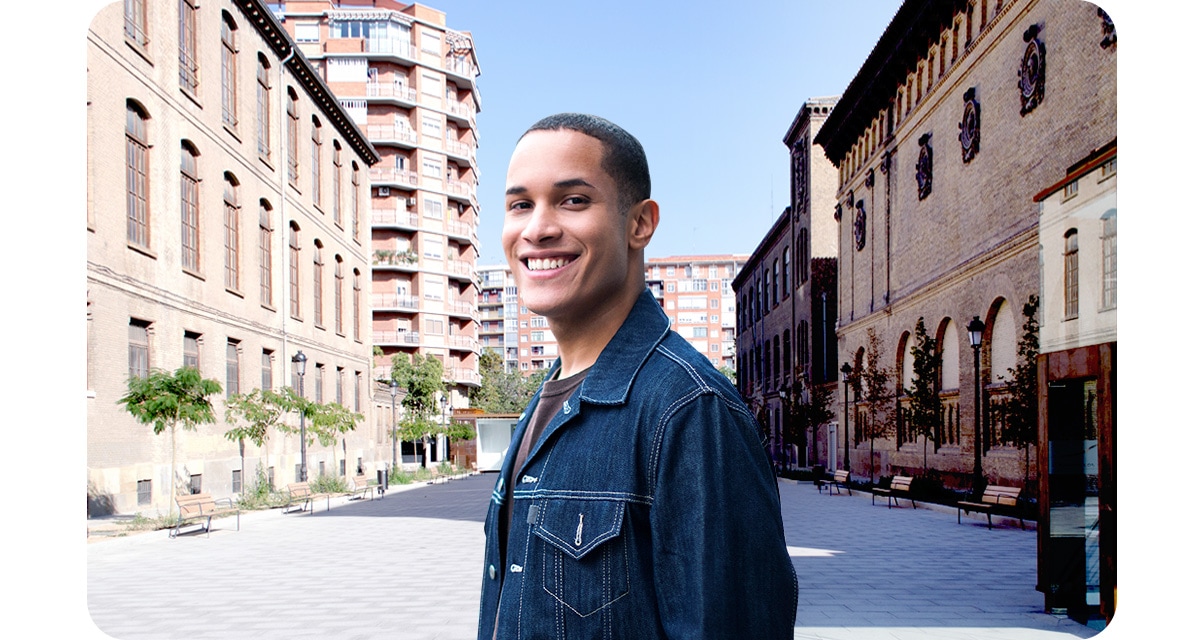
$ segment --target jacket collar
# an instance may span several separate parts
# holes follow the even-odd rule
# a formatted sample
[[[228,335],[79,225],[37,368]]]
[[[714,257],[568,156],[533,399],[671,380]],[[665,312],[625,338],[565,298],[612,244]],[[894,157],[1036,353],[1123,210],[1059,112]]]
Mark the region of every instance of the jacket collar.
[[[581,400],[597,404],[621,404],[626,402],[637,372],[655,348],[668,333],[670,325],[667,317],[650,291],[646,287],[636,301],[623,324],[601,353],[584,380],[580,389]]]

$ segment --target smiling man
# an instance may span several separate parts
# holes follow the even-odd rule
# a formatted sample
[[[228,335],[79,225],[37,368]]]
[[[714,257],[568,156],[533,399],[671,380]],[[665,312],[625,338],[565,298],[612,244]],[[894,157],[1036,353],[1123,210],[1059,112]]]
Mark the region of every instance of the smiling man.
[[[650,178],[643,148],[631,134],[600,117],[560,113],[537,122],[519,140],[507,172],[502,245],[525,306],[547,318],[561,354],[540,390],[520,418],[488,509],[478,640],[545,638],[791,638],[797,600],[795,572],[785,546],[776,482],[755,421],[729,381],[676,333],[644,283],[644,251],[659,223],[659,206],[650,197]]]

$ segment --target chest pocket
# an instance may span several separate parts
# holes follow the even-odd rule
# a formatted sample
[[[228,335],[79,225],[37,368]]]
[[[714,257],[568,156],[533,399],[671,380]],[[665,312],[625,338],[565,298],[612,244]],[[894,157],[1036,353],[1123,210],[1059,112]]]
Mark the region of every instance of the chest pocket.
[[[540,512],[533,531],[542,541],[542,578],[544,592],[579,616],[586,617],[598,612],[627,594],[630,586],[629,571],[629,540],[622,534],[625,504],[622,500],[545,499],[540,501]]]

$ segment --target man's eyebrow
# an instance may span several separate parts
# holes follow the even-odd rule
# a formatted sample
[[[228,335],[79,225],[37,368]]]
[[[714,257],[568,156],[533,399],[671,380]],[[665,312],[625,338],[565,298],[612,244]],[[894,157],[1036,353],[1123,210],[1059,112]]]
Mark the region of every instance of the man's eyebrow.
[[[517,195],[522,194],[527,192],[526,187],[518,185],[507,188],[504,195]]]
[[[555,182],[554,187],[561,189],[575,187],[582,187],[597,188],[585,180],[580,178],[571,179]]]

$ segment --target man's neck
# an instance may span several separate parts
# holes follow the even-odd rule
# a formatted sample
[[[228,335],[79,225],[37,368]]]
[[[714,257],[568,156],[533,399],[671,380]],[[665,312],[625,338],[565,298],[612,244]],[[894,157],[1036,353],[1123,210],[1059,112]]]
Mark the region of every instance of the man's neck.
[[[617,303],[605,308],[598,308],[596,313],[586,318],[579,317],[569,320],[548,318],[549,326],[557,342],[561,365],[560,379],[564,379],[576,374],[592,366],[627,318],[644,288],[642,278],[640,288],[629,294]]]

